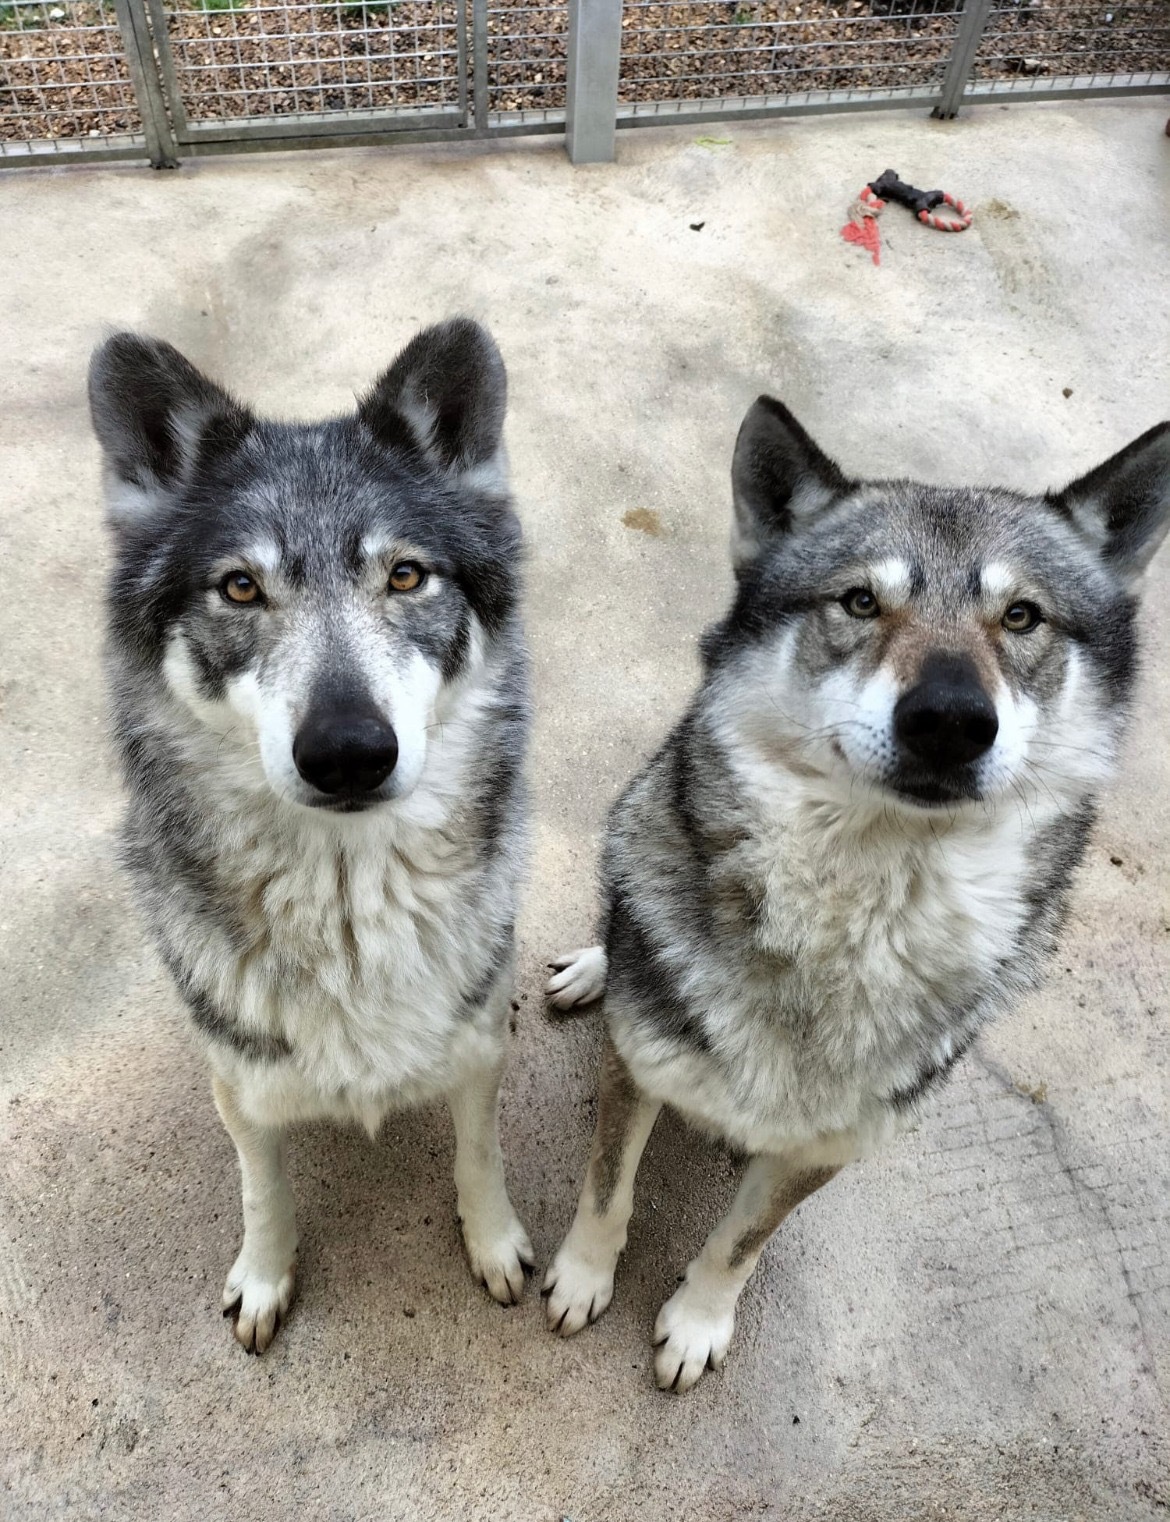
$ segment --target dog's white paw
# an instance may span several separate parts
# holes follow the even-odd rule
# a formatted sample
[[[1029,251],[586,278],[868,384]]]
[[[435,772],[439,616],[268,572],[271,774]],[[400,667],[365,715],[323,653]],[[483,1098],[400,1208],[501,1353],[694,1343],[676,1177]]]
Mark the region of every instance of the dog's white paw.
[[[549,965],[554,974],[546,983],[546,994],[550,1003],[558,1009],[565,1010],[582,1007],[598,1000],[604,992],[607,972],[607,958],[603,947],[595,946],[576,951],[556,959]]]
[[[655,1375],[658,1388],[681,1393],[693,1387],[706,1369],[720,1369],[728,1353],[735,1325],[734,1299],[728,1307],[725,1296],[714,1295],[688,1279],[661,1308],[654,1329]]]
[[[612,1300],[617,1254],[605,1252],[586,1254],[575,1248],[570,1237],[561,1247],[547,1272],[542,1291],[546,1297],[546,1313],[549,1330],[566,1338],[575,1334],[600,1317]]]
[[[473,1277],[484,1286],[494,1299],[504,1305],[518,1304],[523,1295],[526,1271],[535,1267],[534,1253],[523,1225],[514,1213],[500,1221],[475,1220],[468,1216],[462,1222],[463,1236]]]
[[[291,1303],[295,1285],[295,1256],[289,1261],[283,1271],[265,1272],[250,1263],[245,1252],[241,1252],[226,1279],[222,1299],[223,1313],[233,1315],[235,1339],[249,1352],[263,1353],[271,1343]]]

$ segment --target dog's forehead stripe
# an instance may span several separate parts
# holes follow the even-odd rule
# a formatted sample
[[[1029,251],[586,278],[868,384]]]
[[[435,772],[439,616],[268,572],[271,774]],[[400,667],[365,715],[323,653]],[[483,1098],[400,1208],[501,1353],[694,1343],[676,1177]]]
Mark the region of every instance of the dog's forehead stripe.
[[[247,558],[259,569],[269,574],[273,574],[281,567],[282,557],[279,547],[272,540],[261,540],[248,547]]]
[[[361,539],[357,549],[363,565],[383,559],[392,553],[409,558],[422,554],[421,550],[404,534],[380,529],[366,534]]]
[[[360,541],[360,554],[365,561],[370,561],[381,557],[398,544],[396,538],[384,531],[365,534]]]
[[[984,565],[981,572],[980,583],[982,595],[991,601],[997,601],[1008,596],[1014,589],[1017,579],[1010,566],[1002,562],[992,561]]]
[[[896,557],[890,557],[872,564],[870,574],[873,589],[879,600],[888,603],[902,603],[909,599],[913,586],[913,574],[911,566],[905,561]]]

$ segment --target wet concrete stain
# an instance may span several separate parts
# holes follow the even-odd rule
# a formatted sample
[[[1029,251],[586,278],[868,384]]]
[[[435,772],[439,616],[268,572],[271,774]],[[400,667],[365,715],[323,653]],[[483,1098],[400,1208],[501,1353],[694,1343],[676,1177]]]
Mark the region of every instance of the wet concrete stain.
[[[661,537],[667,532],[659,513],[653,509],[638,507],[629,510],[623,515],[622,522],[626,528],[655,537]]]

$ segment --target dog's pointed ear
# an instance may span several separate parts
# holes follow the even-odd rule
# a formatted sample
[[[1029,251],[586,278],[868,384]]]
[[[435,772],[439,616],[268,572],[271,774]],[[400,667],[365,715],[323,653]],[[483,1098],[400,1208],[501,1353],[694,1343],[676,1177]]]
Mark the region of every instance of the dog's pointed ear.
[[[789,532],[800,520],[818,511],[836,496],[850,488],[851,484],[834,462],[825,455],[788,409],[769,396],[760,396],[749,410],[740,428],[733,457],[732,480],[735,521],[732,542],[732,559],[737,569],[757,558],[767,541]]]
[[[1102,464],[1061,491],[1049,493],[1046,500],[1096,546],[1106,563],[1134,590],[1170,526],[1170,422],[1164,422],[1152,428]]]
[[[469,318],[456,318],[423,330],[413,338],[358,405],[359,418],[381,444],[390,449],[419,452],[445,473],[465,484],[491,492],[504,492],[507,485],[507,468],[502,438],[507,388],[506,370],[497,346],[487,331]]]
[[[88,385],[92,422],[103,451],[107,518],[114,530],[123,531],[142,522],[189,481],[203,452],[236,447],[252,425],[252,416],[166,342],[123,331],[109,338],[95,352],[90,363]]]

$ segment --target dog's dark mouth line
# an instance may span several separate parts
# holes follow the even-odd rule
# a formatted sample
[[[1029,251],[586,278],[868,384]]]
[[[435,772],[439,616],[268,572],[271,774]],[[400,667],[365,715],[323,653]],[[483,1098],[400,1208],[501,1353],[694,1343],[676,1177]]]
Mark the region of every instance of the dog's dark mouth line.
[[[980,802],[983,797],[982,791],[972,784],[949,785],[936,780],[925,780],[920,782],[895,776],[884,780],[884,786],[899,798],[924,808],[938,808]]]
[[[983,796],[976,792],[953,793],[940,791],[935,797],[904,788],[891,785],[890,790],[901,801],[910,803],[919,808],[926,809],[941,809],[969,803],[979,803]]]
[[[388,800],[372,795],[359,797],[345,798],[315,798],[308,801],[309,807],[326,812],[337,814],[353,814],[365,812]]]
[[[972,783],[949,786],[935,780],[924,780],[919,783],[907,778],[899,779],[896,775],[880,777],[880,785],[883,791],[893,794],[899,801],[906,802],[923,809],[938,809],[983,801],[984,793]],[[839,759],[849,766],[849,760],[839,741],[835,737],[831,743],[833,751]]]

